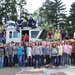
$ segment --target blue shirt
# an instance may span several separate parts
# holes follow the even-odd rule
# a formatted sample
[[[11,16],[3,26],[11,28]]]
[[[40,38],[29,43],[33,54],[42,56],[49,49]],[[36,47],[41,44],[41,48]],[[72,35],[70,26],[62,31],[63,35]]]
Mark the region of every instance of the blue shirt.
[[[33,24],[36,25],[36,21],[32,20],[34,19],[30,20],[29,18],[28,24],[31,25]]]
[[[22,54],[24,50],[25,49],[21,46],[18,46],[17,51],[18,49],[17,54],[18,55],[22,55]]]
[[[20,24],[24,21],[22,20],[18,20],[17,23]]]

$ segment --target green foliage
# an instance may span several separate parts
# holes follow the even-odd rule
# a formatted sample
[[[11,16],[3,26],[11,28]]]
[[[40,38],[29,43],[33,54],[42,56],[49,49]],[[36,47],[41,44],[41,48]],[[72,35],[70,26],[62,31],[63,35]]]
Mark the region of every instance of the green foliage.
[[[62,21],[64,22],[66,15],[63,13],[67,12],[64,10],[66,9],[64,4],[63,6],[63,2],[60,0],[53,0],[55,1],[51,0],[46,0],[43,4],[41,8],[40,8],[36,11],[34,12],[36,13],[35,16],[37,15],[38,17],[38,24],[42,26],[45,25],[50,25],[48,26],[53,25],[55,25],[57,27],[58,24],[59,26]]]
[[[28,12],[25,8],[26,2],[26,0],[17,0],[19,1],[15,0],[0,0],[0,13],[1,17],[0,15],[0,21],[4,16],[6,20],[11,20],[9,19],[16,21],[19,15],[19,10],[20,12],[20,16],[23,16],[27,21],[28,19],[29,13]]]
[[[73,2],[70,9],[70,14],[69,19],[72,23],[71,24],[74,28],[75,26],[75,2]]]

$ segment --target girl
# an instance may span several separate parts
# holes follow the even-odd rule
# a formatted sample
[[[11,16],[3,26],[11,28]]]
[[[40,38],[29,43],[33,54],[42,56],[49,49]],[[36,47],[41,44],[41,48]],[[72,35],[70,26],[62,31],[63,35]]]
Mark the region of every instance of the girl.
[[[27,53],[28,65],[29,66],[31,67],[32,65],[32,48],[30,44],[31,43],[28,43],[27,52],[26,50]],[[28,68],[29,68],[29,67],[28,66]]]
[[[62,60],[63,48],[60,41],[59,43],[58,41],[57,46],[58,50],[59,54],[58,53],[59,57],[59,64],[61,67],[62,63]]]
[[[50,62],[49,58],[49,54],[50,50],[49,42],[47,42],[45,49],[45,53],[46,63],[46,67],[50,66],[49,65],[49,60]]]
[[[17,42],[14,47],[14,66],[17,66],[18,61],[17,56],[17,49],[19,44]]]
[[[69,59],[70,55],[69,57],[70,48],[69,50],[69,45],[68,41],[65,41],[63,47],[63,55],[64,59],[63,57],[64,61],[64,65],[67,66],[69,65],[69,63],[70,57]]]
[[[40,61],[41,49],[40,51],[39,41],[37,39],[35,42],[34,53],[35,58],[34,56],[35,59],[34,68],[38,67],[39,69],[40,67],[40,63],[41,65]]]
[[[41,41],[39,41],[39,44],[41,52],[41,58],[40,56],[41,60],[40,59],[41,62],[41,66],[44,66],[44,55],[45,47],[43,46]]]
[[[52,46],[52,50],[51,54],[52,58],[52,62],[53,68],[56,66],[58,66],[58,49],[55,42],[53,42]]]
[[[5,50],[3,46],[3,43],[0,43],[0,68],[3,67],[4,59],[4,50]]]

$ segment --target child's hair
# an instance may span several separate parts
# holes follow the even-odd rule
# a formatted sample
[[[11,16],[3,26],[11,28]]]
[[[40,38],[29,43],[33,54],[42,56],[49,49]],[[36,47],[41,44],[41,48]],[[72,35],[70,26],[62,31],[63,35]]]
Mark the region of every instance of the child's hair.
[[[52,47],[56,47],[56,42],[53,42],[52,45]]]
[[[30,43],[28,43],[28,47],[32,47]]]
[[[37,44],[39,47],[39,41],[37,39],[35,42],[35,47]],[[38,41],[38,44],[37,43]]]
[[[46,46],[50,46],[50,42],[48,42],[47,41]]]
[[[42,41],[39,41],[39,45],[42,45]]]

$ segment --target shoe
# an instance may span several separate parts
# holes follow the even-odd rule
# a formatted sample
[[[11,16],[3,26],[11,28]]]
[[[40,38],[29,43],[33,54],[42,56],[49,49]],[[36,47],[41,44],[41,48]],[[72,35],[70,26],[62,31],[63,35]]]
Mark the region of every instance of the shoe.
[[[61,68],[61,66],[58,67]]]
[[[51,66],[54,68],[55,68],[55,66]]]
[[[29,67],[28,68],[29,70]]]

